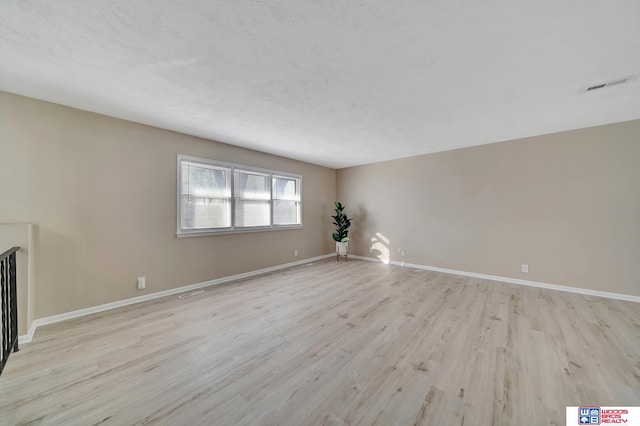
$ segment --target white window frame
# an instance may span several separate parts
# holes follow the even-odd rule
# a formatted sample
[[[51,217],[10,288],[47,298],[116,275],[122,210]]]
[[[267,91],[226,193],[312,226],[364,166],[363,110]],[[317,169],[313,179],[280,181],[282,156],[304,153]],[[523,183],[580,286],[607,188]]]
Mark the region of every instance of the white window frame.
[[[303,202],[302,191],[302,176],[300,175],[279,171],[254,167],[233,163],[223,162],[204,158],[182,155],[177,155],[177,226],[176,233],[178,237],[199,236],[268,231],[278,230],[297,229],[303,228],[302,206]],[[231,193],[230,197],[231,221],[231,226],[227,227],[214,228],[182,229],[182,163],[183,161],[210,166],[224,168],[229,170]],[[270,182],[269,186],[270,190],[270,224],[265,226],[243,227],[235,227],[235,174],[236,170],[252,172],[269,175]],[[298,210],[299,224],[285,225],[274,225],[274,188],[273,181],[274,177],[288,178],[297,180],[299,200],[298,201]]]

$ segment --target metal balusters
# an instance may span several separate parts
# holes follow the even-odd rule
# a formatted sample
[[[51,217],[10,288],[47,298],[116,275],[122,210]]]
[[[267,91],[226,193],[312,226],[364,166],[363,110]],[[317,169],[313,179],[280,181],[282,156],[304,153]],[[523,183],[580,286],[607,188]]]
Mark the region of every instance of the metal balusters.
[[[1,325],[0,342],[0,375],[4,367],[11,352],[18,352],[17,299],[16,254],[20,247],[14,247],[0,255],[0,309],[1,313],[0,318]]]

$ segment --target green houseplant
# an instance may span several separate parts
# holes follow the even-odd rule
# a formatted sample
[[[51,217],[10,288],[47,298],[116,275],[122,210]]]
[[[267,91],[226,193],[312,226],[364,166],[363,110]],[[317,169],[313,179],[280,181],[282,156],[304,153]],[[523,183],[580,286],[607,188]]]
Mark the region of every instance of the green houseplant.
[[[336,201],[335,204],[335,215],[331,217],[334,219],[333,223],[336,227],[336,231],[332,234],[333,238],[336,242],[336,252],[340,255],[347,255],[347,247],[349,239],[348,234],[348,230],[351,225],[351,220],[344,212],[345,206]]]

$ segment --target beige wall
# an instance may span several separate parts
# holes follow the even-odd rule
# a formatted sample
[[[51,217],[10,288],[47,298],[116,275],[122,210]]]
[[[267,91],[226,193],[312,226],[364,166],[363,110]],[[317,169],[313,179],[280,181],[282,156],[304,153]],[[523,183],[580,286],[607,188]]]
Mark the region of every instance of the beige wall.
[[[39,318],[316,256],[332,252],[329,217],[335,197],[336,174],[334,170],[56,105],[0,92],[0,181],[3,187],[0,205],[0,222],[29,222],[37,225],[33,237],[38,256],[35,268],[35,317]],[[176,154],[198,156],[300,174],[303,178],[303,229],[228,235],[182,238],[176,238]],[[147,290],[136,290],[136,276],[147,276]],[[299,249],[299,256],[294,258],[293,249]]]
[[[0,182],[4,189],[0,204],[0,222],[34,222],[32,251],[39,253],[30,276],[33,282],[32,318],[39,318],[325,254],[333,250],[329,217],[336,194],[347,206],[348,213],[355,216],[350,250],[360,255],[386,257],[399,261],[640,296],[640,120],[339,170],[334,170],[0,92]],[[176,154],[191,155],[303,174],[304,229],[231,235],[184,238],[175,237],[176,203]],[[147,275],[147,290],[136,291],[136,276]],[[520,264],[529,263],[530,274],[520,273]]]
[[[355,217],[349,250],[359,255],[385,257],[398,261],[625,294],[640,296],[640,121],[628,122],[446,152],[338,170],[338,197],[347,207],[347,212]],[[529,264],[529,274],[521,273],[522,263]]]

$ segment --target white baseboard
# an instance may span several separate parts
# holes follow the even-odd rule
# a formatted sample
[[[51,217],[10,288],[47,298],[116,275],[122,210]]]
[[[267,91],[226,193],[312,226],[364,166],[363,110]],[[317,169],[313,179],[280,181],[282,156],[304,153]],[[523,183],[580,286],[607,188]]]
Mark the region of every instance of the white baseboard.
[[[31,324],[27,334],[19,336],[19,345],[31,342],[38,327],[109,310],[201,288],[225,283],[236,280],[248,278],[332,257],[334,253],[315,257],[275,266],[194,284],[123,300],[65,313],[34,320]],[[470,272],[430,266],[394,261],[386,261],[376,258],[353,255],[349,255],[350,258],[373,262],[389,264],[399,266],[483,279],[508,283],[568,292],[640,303],[640,296],[629,295],[560,285]]]
[[[334,256],[334,253],[305,259],[293,262],[243,273],[185,286],[118,301],[78,310],[42,318],[35,319],[31,324],[27,334],[19,336],[18,344],[23,344],[31,342],[38,327],[109,310],[155,299],[201,288],[225,283],[236,280],[248,278],[292,267],[297,266],[324,259]]]
[[[514,278],[490,275],[470,272],[450,269],[409,263],[403,262],[382,260],[377,258],[353,255],[349,255],[350,258],[393,265],[457,275],[496,281],[519,285],[535,287],[599,297],[621,300],[640,303],[640,296],[636,296],[610,292],[586,289],[555,284],[545,283]]]

